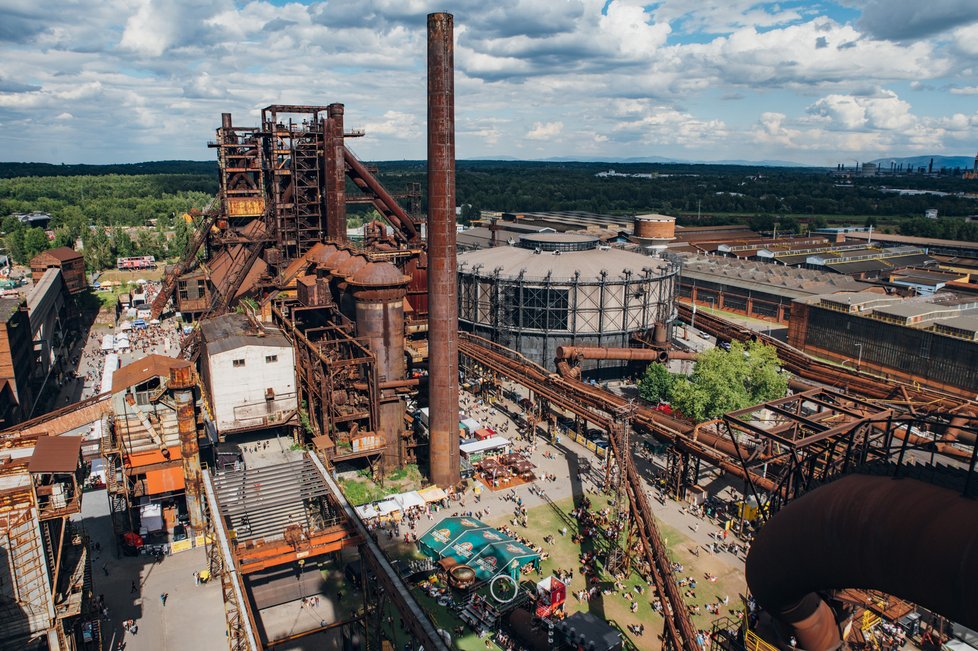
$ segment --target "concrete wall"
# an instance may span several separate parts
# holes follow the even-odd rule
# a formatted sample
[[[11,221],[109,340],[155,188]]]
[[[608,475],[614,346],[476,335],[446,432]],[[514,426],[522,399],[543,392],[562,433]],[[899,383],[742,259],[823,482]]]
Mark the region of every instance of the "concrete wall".
[[[293,349],[289,347],[255,346],[244,347],[210,355],[207,361],[208,368],[206,375],[213,413],[219,433],[224,434],[235,429],[255,427],[265,424],[276,424],[297,408]],[[274,393],[274,400],[266,400],[266,391],[269,387]],[[234,366],[234,360],[244,360],[244,366]],[[276,356],[277,360],[272,362],[266,361],[268,356]]]

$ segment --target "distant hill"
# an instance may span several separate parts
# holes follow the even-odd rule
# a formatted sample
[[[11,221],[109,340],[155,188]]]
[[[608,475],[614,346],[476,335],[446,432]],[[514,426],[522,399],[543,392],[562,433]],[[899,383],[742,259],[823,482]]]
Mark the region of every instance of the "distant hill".
[[[765,160],[753,161],[740,159],[728,160],[693,160],[655,156],[618,158],[614,157],[576,157],[570,156],[523,160],[511,157],[499,157],[464,159],[473,161],[486,160],[494,160],[516,162],[548,162],[571,163],[577,162],[586,163],[629,164],[671,164],[704,165],[742,166],[753,167],[788,167],[792,168],[811,167],[818,167],[810,165],[791,161],[775,160]]]
[[[874,163],[884,169],[888,169],[893,162],[898,166],[902,164],[904,168],[911,167],[915,168],[924,167],[929,167],[931,159],[933,159],[934,170],[937,171],[943,168],[953,169],[958,168],[971,169],[974,164],[974,158],[967,156],[957,156],[925,155],[923,156],[884,158],[874,160],[869,162]]]
[[[85,164],[61,165],[40,163],[0,162],[0,178],[6,178],[32,176],[88,176],[114,174],[125,175],[166,174],[217,174],[217,161],[184,161],[174,160],[124,164],[91,165]]]

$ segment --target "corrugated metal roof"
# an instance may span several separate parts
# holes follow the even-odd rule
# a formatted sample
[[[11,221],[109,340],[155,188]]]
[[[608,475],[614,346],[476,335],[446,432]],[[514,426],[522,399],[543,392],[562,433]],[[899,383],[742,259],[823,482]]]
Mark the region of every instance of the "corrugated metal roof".
[[[82,437],[64,436],[47,436],[38,438],[27,470],[32,473],[72,473],[78,468],[82,443]]]
[[[131,387],[142,383],[154,377],[168,377],[172,368],[185,368],[191,366],[190,361],[165,356],[158,354],[152,354],[133,362],[115,371],[112,377],[112,392],[117,393]]]
[[[291,344],[278,328],[264,327],[262,336],[257,335],[258,330],[244,314],[236,313],[230,313],[202,321],[200,327],[201,335],[205,344],[208,354],[216,354],[247,346],[263,346],[281,348],[290,348]]]
[[[34,266],[34,261],[39,260],[43,261],[44,257],[52,258],[62,263],[84,258],[82,254],[68,247],[58,247],[40,253],[31,260],[31,266]]]

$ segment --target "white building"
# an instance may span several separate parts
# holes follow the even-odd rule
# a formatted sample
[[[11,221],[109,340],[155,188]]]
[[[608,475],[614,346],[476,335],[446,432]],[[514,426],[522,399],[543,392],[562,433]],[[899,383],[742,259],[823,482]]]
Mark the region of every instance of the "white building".
[[[202,353],[200,374],[207,392],[217,433],[222,438],[231,433],[280,426],[297,420],[297,400],[293,347],[279,329],[266,326],[259,327],[242,314],[231,313],[201,322]]]

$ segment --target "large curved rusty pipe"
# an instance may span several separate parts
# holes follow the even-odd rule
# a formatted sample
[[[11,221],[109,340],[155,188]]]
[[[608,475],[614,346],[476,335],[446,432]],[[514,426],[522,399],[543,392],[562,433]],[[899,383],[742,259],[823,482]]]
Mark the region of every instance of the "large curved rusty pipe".
[[[761,607],[794,627],[799,647],[809,651],[829,651],[840,644],[838,627],[817,592],[851,587],[878,590],[913,602],[971,628],[978,627],[978,534],[978,502],[949,489],[908,478],[850,475],[814,490],[781,509],[760,531],[746,559],[746,577],[750,590]]]
[[[978,440],[978,436],[972,431],[966,431],[964,428],[970,423],[974,426],[978,418],[978,412],[974,409],[961,409],[951,420],[946,431],[944,436],[946,440],[954,440],[972,445],[975,445]]]
[[[572,346],[559,346],[556,351],[556,359],[561,360],[578,359],[663,362],[674,359],[694,360],[697,354],[681,351],[667,351],[638,348],[586,347]]]

